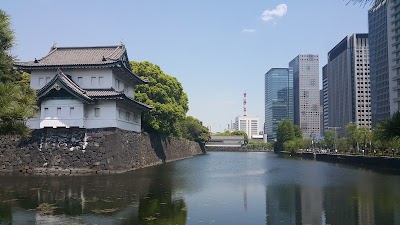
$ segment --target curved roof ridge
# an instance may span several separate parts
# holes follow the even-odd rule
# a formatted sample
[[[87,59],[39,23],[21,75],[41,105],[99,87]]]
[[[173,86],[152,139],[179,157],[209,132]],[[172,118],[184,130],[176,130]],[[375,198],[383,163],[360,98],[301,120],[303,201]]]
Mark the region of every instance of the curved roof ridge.
[[[122,51],[125,51],[124,47],[121,45],[119,45],[117,46],[116,47],[113,52],[112,52],[107,56],[104,58],[108,59],[110,59],[117,60],[111,57],[115,56],[113,55],[116,54],[117,50],[119,50],[121,47]]]

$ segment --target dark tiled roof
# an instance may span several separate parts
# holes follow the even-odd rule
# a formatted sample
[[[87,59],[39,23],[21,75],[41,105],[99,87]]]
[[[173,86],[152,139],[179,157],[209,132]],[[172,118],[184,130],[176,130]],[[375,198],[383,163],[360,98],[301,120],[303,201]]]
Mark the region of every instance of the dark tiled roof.
[[[126,49],[122,44],[117,46],[107,46],[85,47],[52,47],[50,51],[47,55],[40,59],[32,61],[26,62],[16,62],[14,65],[24,67],[47,67],[76,66],[86,66],[114,64],[117,61],[126,53]]]
[[[124,45],[118,45],[116,46],[107,46],[85,47],[52,47],[49,53],[41,59],[27,62],[15,62],[14,65],[21,70],[28,71],[35,69],[75,68],[100,67],[113,67],[118,69],[123,74],[133,79],[136,83],[141,84],[149,83],[148,81],[139,77],[132,72],[130,67],[126,50]]]
[[[134,105],[139,108],[143,110],[148,110],[152,109],[152,106],[139,102],[127,96],[122,92],[117,91],[113,88],[105,89],[83,89],[81,88],[65,74],[60,70],[58,70],[56,75],[53,79],[37,92],[38,99],[45,97],[52,89],[57,87],[62,88],[68,91],[73,95],[87,103],[94,103],[94,99],[119,99],[127,101],[129,103]]]
[[[53,89],[54,85],[58,85],[58,87],[63,88],[67,90],[72,94],[86,102],[89,103],[93,102],[93,99],[89,97],[86,93],[86,91],[81,88],[74,82],[65,74],[60,70],[58,70],[56,75],[53,79],[37,92],[37,95],[39,99],[44,96]]]
[[[98,97],[115,97],[124,96],[124,94],[115,90],[112,88],[108,89],[86,89],[86,93],[88,96],[93,98]]]

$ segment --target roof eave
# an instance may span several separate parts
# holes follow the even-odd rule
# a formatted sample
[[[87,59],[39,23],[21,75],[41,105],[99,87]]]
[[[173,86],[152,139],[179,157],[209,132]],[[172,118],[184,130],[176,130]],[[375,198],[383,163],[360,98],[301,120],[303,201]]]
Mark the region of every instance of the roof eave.
[[[108,68],[113,67],[118,63],[114,62],[109,62],[111,63],[97,64],[89,64],[69,65],[34,65],[36,66],[28,65],[24,65],[15,63],[13,64],[17,69],[22,70],[38,70],[45,69],[43,70],[54,69],[65,69],[84,68]]]

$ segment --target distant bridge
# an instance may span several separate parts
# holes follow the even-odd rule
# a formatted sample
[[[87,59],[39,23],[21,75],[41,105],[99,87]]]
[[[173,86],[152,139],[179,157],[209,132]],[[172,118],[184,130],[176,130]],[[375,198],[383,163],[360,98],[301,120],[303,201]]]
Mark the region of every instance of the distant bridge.
[[[206,147],[241,147],[243,146],[245,141],[244,136],[211,136],[211,139],[206,143]]]

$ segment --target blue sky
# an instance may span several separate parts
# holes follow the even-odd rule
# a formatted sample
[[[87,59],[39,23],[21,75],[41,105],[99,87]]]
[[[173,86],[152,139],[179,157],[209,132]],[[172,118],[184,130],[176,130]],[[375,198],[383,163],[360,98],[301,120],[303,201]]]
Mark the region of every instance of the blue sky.
[[[368,31],[367,12],[369,6],[363,7],[350,4],[346,6],[347,0],[289,0],[285,1],[271,0],[253,0],[249,1],[237,0],[154,0],[138,1],[72,0],[64,1],[42,0],[10,0],[1,2],[0,8],[10,15],[16,38],[16,45],[11,53],[20,60],[27,61],[44,56],[55,42],[57,46],[88,46],[126,44],[129,59],[135,61],[149,61],[160,66],[163,71],[177,78],[182,84],[189,97],[189,114],[199,119],[214,132],[224,130],[235,117],[243,114],[243,92],[247,91],[247,114],[251,116],[259,116],[261,128],[264,121],[264,75],[271,67],[287,67],[289,61],[299,54],[320,54],[320,68],[326,63],[326,53],[348,34]]]

